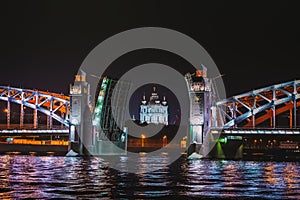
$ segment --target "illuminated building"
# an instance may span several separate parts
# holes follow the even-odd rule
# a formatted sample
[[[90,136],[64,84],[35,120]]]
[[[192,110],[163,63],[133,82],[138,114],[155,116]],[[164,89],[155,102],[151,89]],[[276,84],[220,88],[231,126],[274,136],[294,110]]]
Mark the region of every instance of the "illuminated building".
[[[140,106],[140,122],[150,124],[150,123],[155,124],[163,124],[168,125],[168,105],[165,97],[164,96],[162,101],[161,101],[156,90],[156,87],[153,87],[153,90],[149,99],[149,101],[146,101],[146,98],[144,94],[143,99]]]

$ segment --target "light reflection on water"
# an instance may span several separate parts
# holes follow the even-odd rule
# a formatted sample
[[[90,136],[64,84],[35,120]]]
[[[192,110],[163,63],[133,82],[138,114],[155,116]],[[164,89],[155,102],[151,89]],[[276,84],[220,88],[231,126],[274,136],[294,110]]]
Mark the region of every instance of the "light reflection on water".
[[[221,198],[232,197],[241,199],[241,197],[275,199],[291,198],[300,199],[300,162],[267,162],[245,161],[235,161],[195,160],[189,161],[184,158],[182,158],[170,166],[163,167],[165,163],[168,163],[168,156],[164,155],[160,157],[153,157],[145,155],[140,155],[136,168],[138,173],[142,173],[156,167],[161,168],[160,170],[141,174],[129,174],[109,168],[109,163],[105,163],[101,158],[56,157],[14,156],[2,155],[0,158],[0,199],[11,198],[15,199],[28,198],[65,198],[69,199],[86,198],[99,198],[103,199],[122,198],[153,198],[158,197],[183,199],[187,197],[196,198],[202,197]],[[125,170],[129,162],[127,157],[121,157],[119,165]]]

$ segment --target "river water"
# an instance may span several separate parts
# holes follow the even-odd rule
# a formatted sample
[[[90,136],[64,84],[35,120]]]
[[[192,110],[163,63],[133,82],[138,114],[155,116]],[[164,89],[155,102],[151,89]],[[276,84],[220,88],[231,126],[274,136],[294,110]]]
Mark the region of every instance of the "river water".
[[[246,161],[214,160],[188,160],[183,157],[167,167],[163,165],[168,159],[168,155],[163,155],[154,159],[146,155],[140,155],[139,164],[137,168],[140,172],[135,174],[118,171],[110,168],[108,163],[97,157],[88,158],[74,157],[59,157],[8,155],[2,155],[0,158],[0,199],[15,199],[32,198],[45,199],[54,198],[77,199],[148,199],[158,198],[163,199],[229,198],[236,199],[251,198],[256,199],[260,198],[271,199],[284,199],[289,198],[300,199],[300,162],[268,162]],[[152,165],[161,165],[162,169],[153,172],[141,173]],[[126,167],[126,157],[119,162]]]

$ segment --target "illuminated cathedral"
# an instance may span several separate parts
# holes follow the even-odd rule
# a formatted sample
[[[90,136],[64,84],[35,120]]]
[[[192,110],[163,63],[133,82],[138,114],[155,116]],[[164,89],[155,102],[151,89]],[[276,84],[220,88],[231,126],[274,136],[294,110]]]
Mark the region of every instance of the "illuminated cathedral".
[[[156,124],[161,124],[168,125],[168,105],[165,97],[165,95],[161,101],[156,90],[156,87],[153,87],[153,90],[149,99],[149,101],[147,101],[145,95],[143,95],[143,100],[141,101],[140,110],[140,123],[145,123],[151,124],[149,123]]]

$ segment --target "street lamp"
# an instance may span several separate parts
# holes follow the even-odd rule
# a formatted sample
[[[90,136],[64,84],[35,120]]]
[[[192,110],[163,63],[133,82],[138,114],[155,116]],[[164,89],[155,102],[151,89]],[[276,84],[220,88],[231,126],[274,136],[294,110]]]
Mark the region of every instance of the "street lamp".
[[[165,134],[163,137],[163,146],[164,148],[167,144],[167,136]]]
[[[144,144],[146,136],[143,134],[141,136],[141,145],[143,148],[145,144]]]

